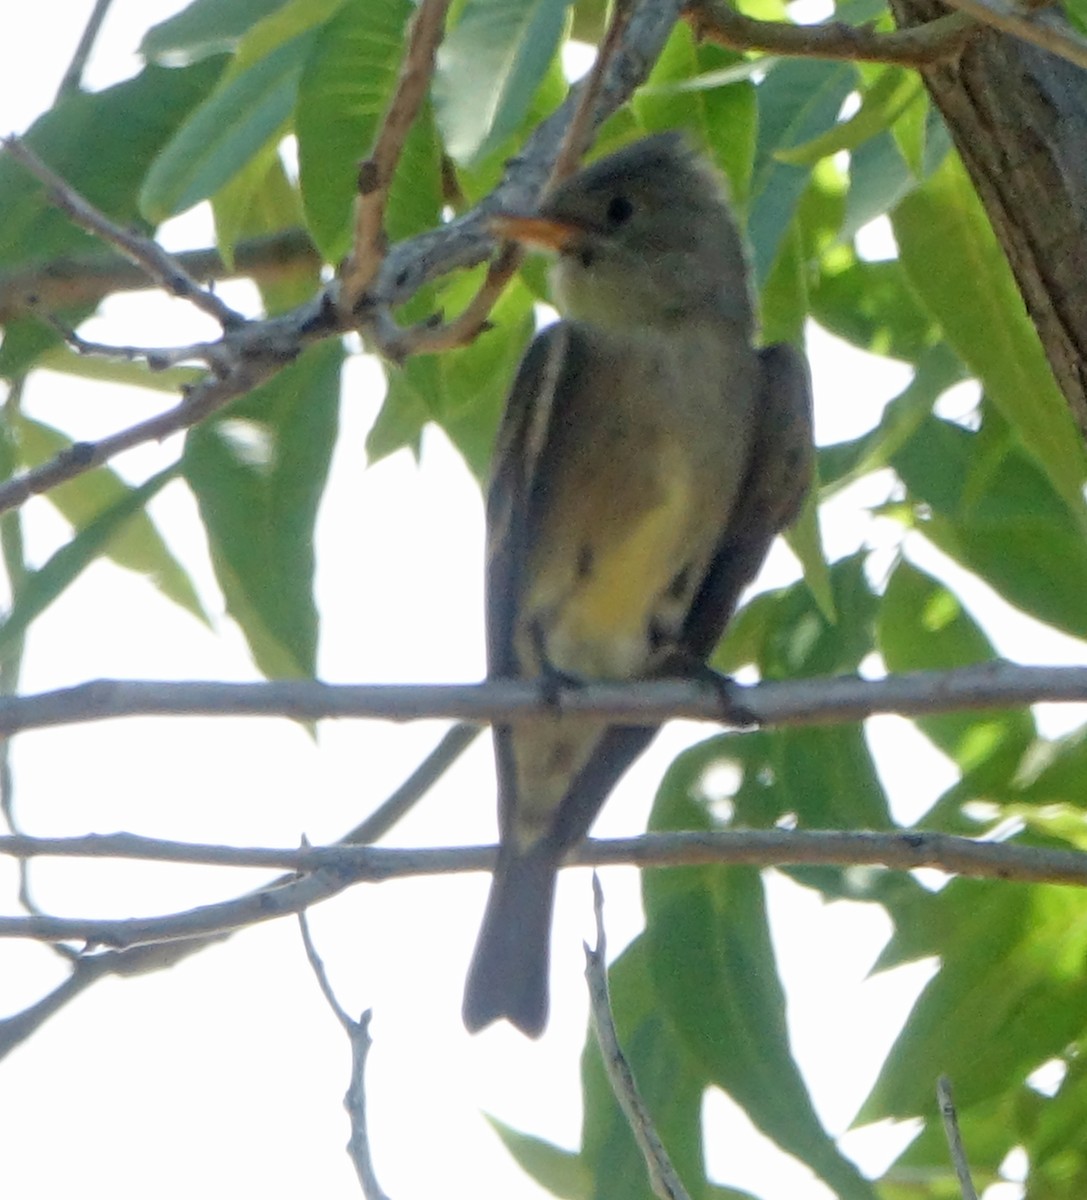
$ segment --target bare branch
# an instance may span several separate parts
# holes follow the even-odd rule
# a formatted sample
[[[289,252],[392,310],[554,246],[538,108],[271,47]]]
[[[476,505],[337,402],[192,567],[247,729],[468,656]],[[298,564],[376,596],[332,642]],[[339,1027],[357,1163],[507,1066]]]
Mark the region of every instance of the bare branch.
[[[119,847],[125,856],[247,866],[291,863],[306,874],[234,899],[164,916],[112,919],[44,916],[0,917],[0,937],[50,942],[72,940],[115,949],[187,941],[195,937],[216,936],[300,911],[359,882],[492,870],[497,850],[491,846],[398,849],[344,846],[314,847],[277,851],[161,844],[161,852],[147,841],[148,853],[138,854],[132,838],[125,835]],[[973,839],[919,831],[888,833],[784,830],[681,832],[586,842],[569,855],[567,866],[627,865],[661,867],[720,865],[777,866],[839,866],[876,865],[896,870],[937,869],[950,875],[1087,887],[1087,853]],[[34,854],[36,838],[0,839],[0,853]],[[68,839],[72,850],[100,849],[109,839]],[[63,849],[63,838],[42,841],[43,854]]]
[[[370,1149],[366,1113],[365,1068],[372,1041],[369,1032],[372,1010],[366,1010],[358,1022],[350,1018],[337,999],[328,979],[326,970],[313,942],[304,911],[298,918],[307,959],[316,977],[323,995],[348,1037],[352,1051],[352,1067],[349,1085],[344,1097],[344,1106],[350,1117],[351,1134],[348,1149],[366,1200],[389,1200],[377,1180]]]
[[[941,1076],[937,1082],[937,1097],[951,1156],[959,1183],[963,1200],[979,1200],[974,1187],[962,1140],[950,1082],[947,1076]]]
[[[327,334],[327,330],[317,313],[309,326],[283,332],[276,321],[254,322],[226,334],[221,342],[169,351],[146,351],[148,355],[157,356],[162,366],[169,365],[173,354],[182,354],[185,358],[202,357],[213,365],[213,373],[189,389],[183,401],[174,408],[94,442],[78,442],[44,464],[0,483],[0,513],[22,504],[32,495],[41,493],[109,461],[119,453],[150,441],[157,441],[198,423],[236,398],[268,380],[296,357],[304,343]]]
[[[83,73],[104,20],[113,0],[97,0],[81,35],[75,51],[58,87],[54,103],[59,102],[71,93],[78,92],[81,88]]]
[[[102,952],[75,960],[70,976],[48,995],[21,1012],[0,1020],[0,1059],[36,1032],[40,1026],[99,978],[109,975],[123,977],[147,974],[168,968],[180,961],[228,938],[233,931],[229,930],[167,943],[135,946],[121,951]],[[340,845],[359,845],[381,837],[407,812],[472,741],[478,732],[473,726],[459,725],[452,727],[406,780],[371,814],[339,840]],[[272,888],[291,881],[297,873],[296,865],[291,863],[291,877],[274,880],[267,886]]]
[[[0,325],[22,316],[93,304],[114,293],[149,289],[159,285],[140,267],[119,256],[110,255],[91,258],[63,258],[13,271],[0,271]],[[300,229],[291,229],[242,241],[236,246],[231,267],[224,263],[218,251],[212,248],[176,253],[177,264],[194,279],[203,282],[247,277],[263,284],[271,283],[300,270],[317,268],[322,262],[306,232]]]
[[[20,138],[10,135],[0,143],[10,155],[46,186],[50,201],[81,228],[113,247],[143,269],[167,291],[190,302],[226,329],[242,324],[243,318],[212,293],[201,288],[171,255],[167,254],[156,242],[119,226],[80,195],[58,175]]]
[[[585,945],[586,975],[589,990],[591,1018],[606,1076],[644,1160],[652,1190],[659,1200],[690,1200],[653,1123],[652,1118],[637,1088],[633,1073],[621,1046],[612,1013],[607,978],[605,933],[603,919],[603,894],[599,879],[594,872],[593,884],[596,943],[595,949]]]
[[[387,247],[384,218],[390,188],[404,143],[423,103],[433,74],[437,49],[441,41],[450,0],[423,0],[412,22],[407,47],[393,94],[369,157],[359,167],[359,195],[356,203],[354,245],[341,273],[341,303],[345,311],[352,312],[367,291],[378,272]]]
[[[260,683],[122,681],[101,680],[22,697],[0,697],[0,736],[25,730],[138,715],[257,715],[305,719],[455,719],[473,722],[550,720],[555,714],[593,716],[615,723],[654,725],[673,718],[728,722],[731,712],[723,712],[721,689],[704,680],[663,679],[623,683],[590,682],[562,690],[558,696],[532,681],[498,680],[477,684],[427,685],[334,685],[311,681],[279,681]],[[751,685],[728,684],[736,705],[765,725],[817,725],[860,720],[880,712],[914,716],[1020,706],[1038,702],[1087,702],[1087,667],[1029,667],[1000,661],[946,671],[920,671],[873,680],[844,676],[775,681]]]
[[[852,26],[842,22],[805,26],[756,19],[739,13],[725,0],[691,0],[684,14],[697,36],[738,51],[762,51],[778,55],[852,61],[866,61],[919,67],[957,57],[978,27],[977,21],[963,13],[951,14],[922,25],[887,33],[877,33],[868,28]]]

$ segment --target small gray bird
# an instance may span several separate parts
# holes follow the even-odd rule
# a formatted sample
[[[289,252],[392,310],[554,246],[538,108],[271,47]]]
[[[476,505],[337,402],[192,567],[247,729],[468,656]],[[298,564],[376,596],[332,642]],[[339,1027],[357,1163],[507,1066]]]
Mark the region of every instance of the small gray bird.
[[[810,483],[812,453],[810,397],[805,359],[788,345],[753,349],[754,320],[742,244],[716,176],[678,134],[659,134],[637,142],[580,171],[553,190],[535,216],[500,215],[493,223],[501,235],[557,253],[551,286],[563,319],[537,335],[519,368],[499,433],[488,500],[487,633],[490,678],[618,681],[687,673],[705,663],[776,534],[796,516]],[[500,852],[464,999],[463,1020],[472,1032],[503,1016],[532,1037],[547,1023],[550,925],[557,871],[568,851],[583,839],[613,785],[654,735],[655,727],[618,726],[558,714],[541,722],[494,728],[499,794]]]

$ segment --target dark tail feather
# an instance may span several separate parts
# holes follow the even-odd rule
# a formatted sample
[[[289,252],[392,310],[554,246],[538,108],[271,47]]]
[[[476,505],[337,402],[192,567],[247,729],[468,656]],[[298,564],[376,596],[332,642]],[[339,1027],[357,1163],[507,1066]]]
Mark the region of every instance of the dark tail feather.
[[[523,855],[503,853],[497,866],[467,981],[462,1011],[465,1027],[473,1033],[503,1016],[530,1037],[538,1037],[546,1024],[549,1006],[548,985],[550,932],[557,868],[553,855],[536,849]]]

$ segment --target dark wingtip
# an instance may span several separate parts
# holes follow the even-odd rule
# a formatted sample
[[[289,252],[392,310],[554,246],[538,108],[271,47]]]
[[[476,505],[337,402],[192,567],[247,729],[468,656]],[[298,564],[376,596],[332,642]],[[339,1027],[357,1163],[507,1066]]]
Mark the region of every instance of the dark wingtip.
[[[552,857],[532,853],[519,857],[509,854],[498,863],[475,952],[469,970],[462,1009],[463,1024],[472,1034],[503,1017],[529,1037],[538,1038],[547,1024],[549,1005],[548,985],[550,929],[556,870]]]

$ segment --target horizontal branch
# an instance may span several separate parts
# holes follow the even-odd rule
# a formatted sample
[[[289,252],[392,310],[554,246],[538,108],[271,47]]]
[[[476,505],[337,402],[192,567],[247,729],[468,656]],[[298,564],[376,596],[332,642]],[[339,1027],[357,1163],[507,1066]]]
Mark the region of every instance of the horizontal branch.
[[[916,672],[873,680],[844,676],[775,681],[751,685],[726,684],[734,707],[725,706],[720,691],[711,682],[675,679],[568,686],[557,694],[530,681],[502,680],[476,684],[432,685],[351,685],[301,681],[250,683],[98,680],[63,689],[18,697],[0,697],[0,736],[25,730],[131,716],[271,716],[305,720],[332,718],[407,720],[456,719],[477,723],[539,720],[565,714],[601,717],[615,723],[655,725],[674,717],[728,723],[738,707],[765,725],[828,724],[859,720],[880,712],[910,716],[1018,706],[1042,702],[1087,702],[1087,667],[1032,667],[996,662],[953,670]]]
[[[0,271],[0,324],[7,324],[18,317],[37,312],[52,313],[98,303],[109,295],[158,287],[158,282],[149,277],[145,270],[117,254],[104,254],[93,257],[62,258],[11,271]],[[232,266],[225,263],[217,249],[208,248],[175,253],[174,260],[194,279],[204,284],[238,278],[252,279],[261,284],[269,284],[304,269],[318,268],[322,261],[306,232],[298,228],[240,241],[234,251]]]
[[[900,870],[935,868],[950,875],[1087,887],[1087,854],[923,832],[888,833],[769,830],[650,834],[632,838],[588,841],[571,855],[568,865],[666,867],[718,865],[779,866],[879,866]],[[173,860],[238,865],[271,865],[310,872],[301,878],[234,899],[171,915],[120,919],[73,918],[45,916],[0,917],[0,938],[85,942],[93,946],[124,948],[219,934],[298,912],[359,882],[491,870],[496,847],[394,849],[371,847],[304,847],[287,852],[160,843],[161,853],[148,840],[146,857],[160,860],[171,852]],[[56,853],[66,840],[70,847],[108,844],[109,839],[40,839],[41,853]],[[33,848],[37,839],[6,838],[0,841],[0,852],[14,854]],[[135,858],[136,839],[126,837],[118,848]]]
[[[851,61],[864,61],[920,67],[955,58],[979,27],[977,21],[965,13],[954,13],[917,26],[885,33],[837,22],[818,25],[798,25],[787,22],[762,20],[739,13],[725,0],[691,0],[684,14],[698,36],[730,49],[741,51],[760,51],[777,55]],[[957,7],[965,7],[965,3],[949,0]]]

